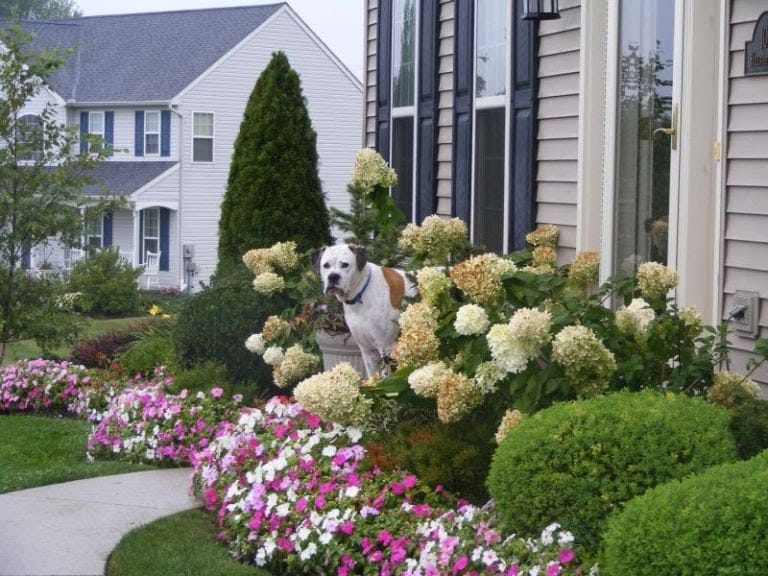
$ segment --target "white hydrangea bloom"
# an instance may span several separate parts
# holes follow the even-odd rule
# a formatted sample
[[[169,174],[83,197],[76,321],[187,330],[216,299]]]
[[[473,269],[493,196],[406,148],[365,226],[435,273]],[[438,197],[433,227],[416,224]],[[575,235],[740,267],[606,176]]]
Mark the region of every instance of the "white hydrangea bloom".
[[[649,325],[655,318],[655,312],[645,300],[641,298],[634,298],[630,305],[619,310],[616,314],[616,323],[620,330],[625,333],[636,333],[643,334],[646,332]]]
[[[457,311],[456,319],[454,325],[457,332],[462,335],[471,335],[482,334],[486,332],[490,325],[490,321],[484,308],[475,304],[466,304]]]
[[[278,346],[270,346],[264,351],[263,355],[263,359],[266,364],[274,366],[274,365],[278,365],[283,361],[284,357],[284,351]]]
[[[452,372],[443,362],[433,362],[413,371],[408,378],[408,383],[417,395],[428,398],[432,398],[437,396],[439,385],[441,381]]]
[[[245,346],[250,352],[258,354],[264,354],[265,350],[265,344],[264,339],[261,333],[259,333],[250,335],[245,342]]]

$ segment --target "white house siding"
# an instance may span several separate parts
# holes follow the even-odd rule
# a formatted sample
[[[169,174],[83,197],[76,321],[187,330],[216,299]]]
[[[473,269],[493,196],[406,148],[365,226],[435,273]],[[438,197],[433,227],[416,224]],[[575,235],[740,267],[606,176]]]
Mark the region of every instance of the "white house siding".
[[[365,135],[365,147],[375,147],[376,127],[376,96],[377,50],[377,18],[378,0],[368,0],[368,7],[366,17],[366,40],[365,85]]]
[[[438,113],[437,168],[436,172],[437,184],[437,198],[436,213],[450,217],[452,213],[452,199],[453,195],[452,178],[453,159],[452,155],[453,143],[454,65],[454,28],[455,0],[441,0],[439,9],[438,86]]]
[[[113,246],[122,252],[134,252],[134,214],[133,210],[127,209],[119,209],[113,213]]]
[[[736,290],[758,291],[760,297],[759,322],[762,337],[768,336],[768,229],[768,75],[744,76],[744,58],[745,42],[751,41],[757,18],[768,8],[764,0],[733,0],[730,4],[729,80],[727,100],[726,178],[723,269],[723,316],[733,307],[733,297]],[[754,340],[740,337],[736,333],[731,336],[733,369],[743,371],[754,347]],[[768,384],[768,367],[763,366],[753,376],[764,384]]]
[[[557,261],[561,264],[573,259],[576,245],[577,206],[579,76],[580,14],[580,0],[560,0],[560,19],[540,22],[538,58],[538,105],[536,219],[537,224],[555,224],[560,230],[560,243]]]
[[[195,261],[198,267],[197,280],[207,280],[216,267],[220,205],[225,189],[234,142],[239,130],[246,104],[260,72],[266,67],[273,51],[283,50],[300,76],[302,89],[317,136],[320,177],[328,205],[346,209],[349,203],[346,187],[351,175],[355,154],[362,144],[362,88],[354,78],[342,70],[340,66],[288,11],[282,10],[232,53],[180,97],[178,111],[183,117],[184,147],[181,172],[183,199],[181,206],[182,228],[182,243],[195,245]],[[193,111],[215,113],[214,160],[212,164],[191,163],[191,123]]]

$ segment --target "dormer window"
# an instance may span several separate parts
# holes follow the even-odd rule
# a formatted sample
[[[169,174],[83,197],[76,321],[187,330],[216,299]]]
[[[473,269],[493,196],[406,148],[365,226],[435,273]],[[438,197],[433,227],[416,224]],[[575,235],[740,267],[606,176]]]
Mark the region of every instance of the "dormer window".
[[[160,121],[160,111],[146,111],[144,116],[145,120],[144,132],[145,144],[145,148],[144,150],[146,155],[160,155],[160,134],[161,130]]]

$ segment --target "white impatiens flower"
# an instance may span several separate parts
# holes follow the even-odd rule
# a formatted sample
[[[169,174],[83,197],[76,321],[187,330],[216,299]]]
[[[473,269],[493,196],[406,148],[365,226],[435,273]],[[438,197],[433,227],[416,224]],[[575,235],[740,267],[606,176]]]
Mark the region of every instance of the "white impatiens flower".
[[[436,397],[441,380],[452,372],[443,362],[433,362],[415,370],[409,375],[408,380],[409,385],[417,395],[428,398]]]
[[[250,352],[258,354],[264,354],[265,350],[265,344],[264,339],[261,333],[259,333],[250,335],[245,342],[245,346]]]
[[[620,330],[627,334],[645,334],[649,324],[655,319],[655,312],[645,300],[641,298],[634,298],[630,305],[619,310],[616,314],[616,323]]]
[[[283,361],[284,357],[284,352],[282,348],[278,346],[270,346],[264,351],[263,355],[263,359],[266,364],[271,365],[279,365]]]
[[[490,321],[486,312],[481,306],[474,304],[465,304],[457,312],[454,326],[457,332],[462,335],[474,335],[486,333],[490,325]]]

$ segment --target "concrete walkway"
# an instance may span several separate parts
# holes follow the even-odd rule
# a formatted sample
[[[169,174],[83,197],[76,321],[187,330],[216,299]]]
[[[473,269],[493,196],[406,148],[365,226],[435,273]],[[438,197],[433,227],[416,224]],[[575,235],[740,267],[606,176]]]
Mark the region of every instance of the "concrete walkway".
[[[46,486],[0,495],[0,576],[103,576],[107,557],[125,534],[133,528],[171,514],[196,507],[196,503],[188,494],[191,470],[187,469],[167,469],[102,477]]]

